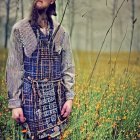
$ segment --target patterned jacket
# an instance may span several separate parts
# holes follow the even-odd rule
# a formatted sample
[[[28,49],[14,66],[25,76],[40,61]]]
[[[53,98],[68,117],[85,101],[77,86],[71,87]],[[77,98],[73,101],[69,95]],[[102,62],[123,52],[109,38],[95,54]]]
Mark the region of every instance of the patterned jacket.
[[[8,49],[9,49],[8,53],[8,57],[6,67],[6,78],[7,86],[9,101],[9,108],[16,108],[21,107],[22,103],[21,95],[22,91],[23,79],[24,74],[23,57],[23,49],[25,54],[29,57],[31,57],[32,53],[36,50],[37,42],[36,36],[35,35],[31,27],[28,19],[27,18],[17,22],[13,27],[11,33]],[[66,94],[66,100],[73,99],[75,94],[74,93],[73,88],[75,81],[75,69],[73,56],[68,33],[65,30],[62,26],[61,26],[56,35],[54,39],[55,46],[57,46],[55,48],[57,52],[62,53],[62,78],[64,82],[65,86],[67,90],[65,94]],[[54,26],[54,32],[55,30],[59,24],[53,20]]]

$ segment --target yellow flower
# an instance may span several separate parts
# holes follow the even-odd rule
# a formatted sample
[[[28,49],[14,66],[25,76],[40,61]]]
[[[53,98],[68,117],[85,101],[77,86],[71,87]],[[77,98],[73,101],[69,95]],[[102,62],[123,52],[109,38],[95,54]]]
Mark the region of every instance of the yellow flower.
[[[117,123],[115,121],[112,126],[114,129],[117,125]]]
[[[99,103],[97,103],[95,108],[97,109],[95,110],[99,110],[101,106],[101,105],[100,101]]]
[[[83,133],[85,129],[82,125],[80,128],[81,133],[82,131]]]
[[[63,135],[62,138],[64,139],[68,137],[71,132],[71,130],[66,130]]]
[[[125,116],[121,119],[126,120],[128,118]]]

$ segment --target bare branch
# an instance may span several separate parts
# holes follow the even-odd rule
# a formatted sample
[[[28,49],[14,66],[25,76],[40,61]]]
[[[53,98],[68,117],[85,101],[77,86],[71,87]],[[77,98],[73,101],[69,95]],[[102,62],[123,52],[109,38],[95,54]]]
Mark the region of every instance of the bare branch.
[[[95,63],[93,67],[90,75],[88,79],[88,84],[90,85],[91,84],[91,80],[93,76],[93,74],[94,72],[99,58],[102,50],[107,37],[109,33],[113,26],[118,14],[123,5],[126,0],[123,0],[115,15],[111,24],[108,30],[107,31],[103,41],[100,48],[99,52],[95,61]]]
[[[67,2],[63,13],[62,18],[59,25],[55,31],[52,37],[52,41],[54,39],[56,35],[62,24],[66,11],[68,6],[70,2],[70,0],[67,0]]]
[[[115,72],[117,62],[120,51],[122,47],[124,41],[126,37],[128,28],[128,24],[126,30],[126,31],[122,40],[119,48],[117,54],[115,61],[114,67],[113,70]]]
[[[108,5],[108,1],[106,0],[106,7]]]

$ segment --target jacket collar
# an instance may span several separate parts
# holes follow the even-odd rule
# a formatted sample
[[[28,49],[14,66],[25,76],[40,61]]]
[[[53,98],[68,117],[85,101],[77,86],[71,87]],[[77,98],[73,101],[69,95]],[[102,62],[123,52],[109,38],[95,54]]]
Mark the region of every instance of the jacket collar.
[[[37,39],[34,32],[33,31],[28,18],[26,18],[21,20],[16,24],[16,28],[18,28],[20,33],[21,41],[22,41],[25,53],[28,57],[31,57],[32,53],[36,50],[37,46]],[[62,41],[64,32],[64,28],[62,27],[61,26],[57,33],[54,39],[55,46],[60,46],[62,45]],[[54,27],[54,31],[53,32],[55,31],[59,24],[55,21],[53,20]]]

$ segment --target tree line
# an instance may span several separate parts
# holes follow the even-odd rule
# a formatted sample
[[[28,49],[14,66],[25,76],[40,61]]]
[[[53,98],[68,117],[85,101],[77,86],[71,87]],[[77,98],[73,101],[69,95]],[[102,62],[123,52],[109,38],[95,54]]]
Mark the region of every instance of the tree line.
[[[24,1],[22,0],[0,0],[0,21],[1,23],[3,19],[4,23],[4,47],[7,48],[8,40],[9,36],[9,32],[11,28],[11,25],[16,22],[18,15],[20,15],[20,17],[18,18],[23,19],[24,17],[24,11],[25,13],[24,6]]]

